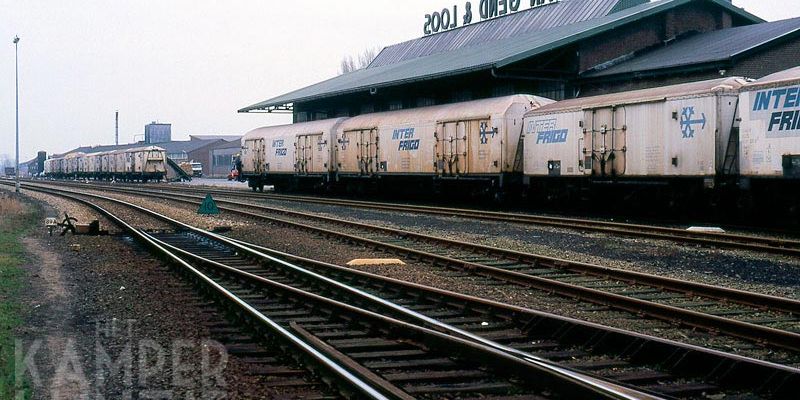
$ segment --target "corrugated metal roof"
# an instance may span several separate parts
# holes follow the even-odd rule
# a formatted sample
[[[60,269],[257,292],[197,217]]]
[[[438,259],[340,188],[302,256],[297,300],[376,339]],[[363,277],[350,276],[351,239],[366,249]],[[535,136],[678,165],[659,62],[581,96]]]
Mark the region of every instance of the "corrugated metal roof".
[[[505,66],[578,41],[670,9],[695,1],[703,1],[715,4],[754,22],[764,21],[736,7],[726,0],[660,0],[636,6],[608,15],[567,25],[563,25],[543,31],[518,35],[512,40],[506,40],[501,43],[487,42],[450,51],[444,54],[435,54],[411,59],[393,64],[359,70],[330,79],[278,97],[240,109],[239,112],[247,112],[277,106],[329,97],[412,82],[432,79]]]
[[[212,139],[204,140],[196,139],[198,140],[180,141],[175,141],[155,144],[163,148],[169,153],[173,153],[184,152],[188,153],[205,147],[213,144],[226,143],[226,141],[222,139]]]
[[[112,145],[84,146],[73,149],[61,154],[52,154],[53,157],[59,156],[63,156],[74,153],[95,153],[129,149],[143,146],[143,143],[130,143],[132,144]]]
[[[473,24],[389,46],[383,49],[369,67],[379,67],[433,54],[439,54],[462,48],[514,37],[591,19],[609,14],[620,3],[628,0],[562,0],[561,2],[538,8],[534,8]],[[647,0],[638,0],[639,4]]]
[[[732,28],[694,35],[663,47],[638,56],[606,69],[586,73],[584,77],[597,77],[641,72],[729,60],[739,55],[789,35],[800,33],[800,17],[779,21]]]

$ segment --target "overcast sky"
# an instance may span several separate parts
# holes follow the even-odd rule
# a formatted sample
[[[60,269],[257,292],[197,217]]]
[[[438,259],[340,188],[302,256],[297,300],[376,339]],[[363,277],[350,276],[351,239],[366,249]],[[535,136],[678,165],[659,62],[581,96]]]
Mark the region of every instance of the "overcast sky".
[[[133,142],[135,134],[141,134],[146,123],[156,120],[173,124],[173,139],[184,139],[190,134],[242,134],[255,127],[292,122],[287,115],[236,114],[238,108],[335,76],[342,56],[360,53],[364,48],[387,45],[421,36],[424,14],[454,4],[462,4],[463,0],[303,0],[297,1],[247,0],[0,0],[0,154],[14,155],[14,35],[19,34],[21,160],[31,159],[37,151],[60,152],[82,145],[111,144],[114,139],[114,110],[120,111],[120,143]],[[735,4],[770,21],[800,16],[800,0],[733,0]]]

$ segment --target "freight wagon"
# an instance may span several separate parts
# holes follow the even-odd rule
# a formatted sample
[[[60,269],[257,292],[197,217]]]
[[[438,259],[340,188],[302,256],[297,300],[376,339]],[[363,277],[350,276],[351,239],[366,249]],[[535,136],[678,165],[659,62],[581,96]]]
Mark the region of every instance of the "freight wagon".
[[[314,187],[327,182],[335,172],[331,150],[334,146],[336,128],[344,119],[340,118],[287,125],[259,128],[249,132],[244,136],[241,157],[243,178],[247,179],[250,187],[254,190],[263,190],[264,185],[274,185],[278,190],[285,188]]]
[[[243,174],[254,190],[262,189],[265,184],[274,184],[278,189],[304,187],[319,185],[351,191],[359,191],[369,187],[387,190],[418,191],[445,185],[498,192],[512,180],[521,176],[522,160],[519,144],[524,113],[553,101],[539,97],[523,95],[503,97],[413,109],[368,114],[345,119],[335,119],[256,129],[245,136],[242,156]]]
[[[788,207],[791,213],[798,214],[800,205],[800,66],[771,75],[750,83],[743,87],[740,94],[740,146],[738,170],[740,187],[749,194],[742,201],[748,203],[754,203],[760,207]]]
[[[635,91],[561,101],[530,112],[525,116],[524,163],[525,182],[531,195],[552,198],[580,196],[588,191],[600,191],[606,187],[616,197],[626,197],[633,193],[678,196],[692,196],[723,182],[719,178],[735,173],[737,146],[736,140],[738,91],[747,82],[739,77],[718,79]]]
[[[166,173],[166,153],[164,149],[153,146],[107,152],[87,154],[79,152],[67,154],[63,157],[56,157],[49,159],[45,162],[45,175],[54,178],[79,178],[100,180],[109,179],[128,181],[139,181],[146,182],[152,180],[162,180]]]
[[[122,179],[129,180],[136,180],[144,182],[151,180],[162,180],[166,172],[166,153],[164,149],[153,146],[126,150],[126,155],[128,159],[126,166],[126,174]]]
[[[525,112],[553,101],[539,97],[520,95],[502,97],[414,109],[361,115],[345,120],[337,129],[334,155],[337,181],[346,184],[358,184],[366,178],[373,182],[382,181],[384,188],[401,188],[415,181],[424,185],[411,188],[424,188],[426,183],[441,185],[452,184],[473,189],[501,190],[515,173],[521,172],[521,160],[517,152],[523,127],[522,118]]]
[[[62,169],[61,171],[65,178],[66,177],[77,178],[79,171],[79,159],[86,155],[79,152],[77,153],[72,153],[65,156],[62,165]]]

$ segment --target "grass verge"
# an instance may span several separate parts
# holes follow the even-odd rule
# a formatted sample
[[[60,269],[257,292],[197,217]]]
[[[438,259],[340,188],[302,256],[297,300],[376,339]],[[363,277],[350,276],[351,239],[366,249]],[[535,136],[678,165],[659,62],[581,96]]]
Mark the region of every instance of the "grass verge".
[[[23,235],[35,226],[38,215],[37,208],[28,203],[23,203],[19,197],[0,191],[0,399],[29,398],[31,393],[25,384],[22,388],[22,396],[17,396],[15,385],[14,342],[14,330],[22,323],[21,309],[18,300],[19,293],[23,285],[24,273],[21,267],[25,261],[24,251],[22,240]]]

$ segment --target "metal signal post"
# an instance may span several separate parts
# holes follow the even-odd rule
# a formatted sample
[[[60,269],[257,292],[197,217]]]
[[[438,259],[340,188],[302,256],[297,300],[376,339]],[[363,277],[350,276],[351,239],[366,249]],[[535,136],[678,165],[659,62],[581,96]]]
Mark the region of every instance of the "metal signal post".
[[[19,169],[20,165],[19,158],[19,90],[18,67],[18,45],[20,38],[16,35],[12,42],[15,44],[15,87],[16,93],[15,97],[16,101],[16,147],[15,170],[15,189],[18,194],[20,191]]]

